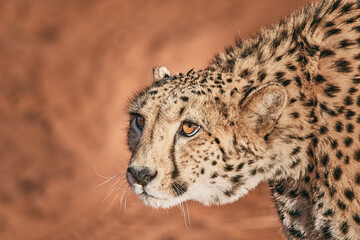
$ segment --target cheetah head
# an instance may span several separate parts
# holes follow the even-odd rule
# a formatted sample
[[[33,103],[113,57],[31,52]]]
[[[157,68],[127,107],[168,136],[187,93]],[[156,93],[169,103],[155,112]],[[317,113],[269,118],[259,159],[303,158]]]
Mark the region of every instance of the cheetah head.
[[[127,172],[128,181],[134,193],[138,195],[146,205],[156,208],[160,207],[167,208],[188,200],[198,201],[206,205],[228,203],[236,200],[253,188],[261,181],[266,179],[275,174],[280,169],[275,167],[276,161],[280,161],[281,156],[274,154],[276,143],[268,144],[273,135],[281,135],[282,127],[275,127],[287,103],[287,93],[283,87],[275,84],[251,90],[244,94],[239,87],[234,94],[227,93],[223,94],[220,87],[224,81],[231,82],[229,76],[202,71],[197,72],[191,71],[186,74],[171,75],[165,67],[154,69],[155,83],[136,98],[130,108],[130,122],[128,134],[128,144],[132,155]]]

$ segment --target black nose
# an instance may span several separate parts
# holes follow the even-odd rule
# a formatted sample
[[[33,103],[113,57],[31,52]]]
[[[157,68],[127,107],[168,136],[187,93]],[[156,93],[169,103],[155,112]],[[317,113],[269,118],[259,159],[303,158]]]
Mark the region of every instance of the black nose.
[[[157,173],[157,171],[153,172],[148,168],[147,167],[143,167],[137,168],[129,167],[127,170],[134,178],[138,184],[145,186],[147,184],[156,177]]]

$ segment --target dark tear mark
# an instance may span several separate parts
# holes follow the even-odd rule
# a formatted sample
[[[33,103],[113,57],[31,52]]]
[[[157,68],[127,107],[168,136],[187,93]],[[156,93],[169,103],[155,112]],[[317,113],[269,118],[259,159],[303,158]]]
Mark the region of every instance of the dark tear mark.
[[[185,183],[177,181],[175,181],[172,185],[172,189],[173,189],[177,197],[178,196],[179,196],[183,194],[187,191],[187,185]]]
[[[172,173],[172,179],[174,179],[179,176],[179,173],[178,168],[175,161],[175,146],[176,140],[176,136],[175,134],[173,141],[170,153],[172,162],[173,162],[174,168],[174,169]]]
[[[157,110],[159,111],[157,111],[155,120],[151,130],[150,141],[151,144],[153,142],[154,134],[154,130],[156,123],[158,120],[160,116],[160,109]]]
[[[185,107],[182,107],[180,110],[179,114],[180,116],[181,117],[184,111]]]

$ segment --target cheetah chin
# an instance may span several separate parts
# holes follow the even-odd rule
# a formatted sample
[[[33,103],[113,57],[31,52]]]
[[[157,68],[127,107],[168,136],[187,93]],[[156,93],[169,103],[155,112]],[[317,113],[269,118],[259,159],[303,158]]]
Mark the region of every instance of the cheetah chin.
[[[245,195],[263,181],[268,181],[286,236],[290,239],[360,239],[360,12],[360,2],[356,0],[323,0],[304,9],[266,30],[259,33],[257,37],[244,41],[237,39],[234,46],[216,56],[206,69],[191,70],[186,73],[173,74],[165,67],[154,68],[154,83],[131,101],[128,137],[128,144],[132,155],[127,171],[128,181],[133,191],[148,206],[156,208],[168,208],[191,200],[207,205],[230,203]]]

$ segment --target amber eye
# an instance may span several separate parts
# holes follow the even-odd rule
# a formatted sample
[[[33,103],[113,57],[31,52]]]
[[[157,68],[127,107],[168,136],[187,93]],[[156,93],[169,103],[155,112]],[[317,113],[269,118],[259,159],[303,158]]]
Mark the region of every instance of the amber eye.
[[[145,120],[144,117],[140,116],[137,116],[135,120],[136,126],[140,129],[142,130],[143,129],[145,124]]]
[[[198,125],[192,123],[186,122],[184,124],[183,122],[181,129],[181,133],[185,136],[190,137],[196,134],[200,128]]]

